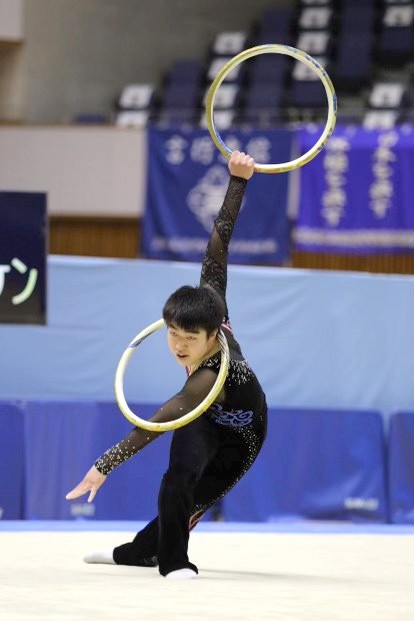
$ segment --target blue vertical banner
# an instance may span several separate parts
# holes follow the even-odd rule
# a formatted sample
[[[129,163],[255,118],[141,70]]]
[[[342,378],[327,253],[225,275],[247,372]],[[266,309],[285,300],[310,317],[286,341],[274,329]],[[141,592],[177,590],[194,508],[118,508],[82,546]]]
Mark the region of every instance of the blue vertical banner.
[[[300,184],[299,212],[294,237],[296,247],[301,250],[355,254],[414,252],[413,174],[414,170],[414,127],[408,125],[380,131],[354,127],[337,127],[325,148],[317,157],[301,169]],[[307,151],[317,141],[315,130],[303,129],[299,134],[301,152]]]
[[[47,202],[45,193],[7,192],[0,192],[0,323],[29,324],[46,324],[46,267],[47,245]]]
[[[146,258],[201,261],[217,214],[222,204],[229,180],[228,161],[217,149],[206,130],[187,130],[172,128],[164,129],[153,126],[148,129],[148,180],[146,206],[143,223],[142,252]],[[288,258],[289,244],[289,226],[287,212],[288,174],[255,174],[249,182],[230,246],[229,262],[266,264],[283,263]],[[223,132],[222,138],[232,151],[236,149],[247,152],[259,163],[279,163],[291,159],[292,134],[285,130],[257,131],[241,131]]]

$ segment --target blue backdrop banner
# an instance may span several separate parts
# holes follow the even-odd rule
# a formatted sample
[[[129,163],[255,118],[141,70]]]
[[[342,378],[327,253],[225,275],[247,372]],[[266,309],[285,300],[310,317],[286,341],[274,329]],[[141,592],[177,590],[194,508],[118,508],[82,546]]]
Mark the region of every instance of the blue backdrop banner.
[[[301,169],[299,211],[294,237],[297,248],[312,251],[364,254],[387,252],[414,252],[413,172],[414,168],[414,128],[408,125],[385,131],[372,131],[355,127],[338,127],[323,152]],[[314,130],[304,129],[299,134],[301,152],[307,151],[316,140]]]
[[[187,260],[201,262],[215,217],[223,201],[229,178],[226,159],[218,151],[206,130],[163,129],[151,127],[148,132],[148,180],[146,209],[144,214],[142,247],[144,255],[148,258]],[[237,263],[257,263],[266,264],[281,263],[287,259],[289,230],[287,215],[288,174],[271,175],[255,174],[249,183],[230,247],[230,261]],[[290,132],[279,130],[265,131],[240,131],[223,133],[223,139],[231,150],[239,149],[248,152],[260,163],[282,162],[291,159],[292,136]]]
[[[0,323],[11,323],[42,324],[46,323],[46,283],[47,225],[46,194],[42,193],[10,192],[0,192]]]

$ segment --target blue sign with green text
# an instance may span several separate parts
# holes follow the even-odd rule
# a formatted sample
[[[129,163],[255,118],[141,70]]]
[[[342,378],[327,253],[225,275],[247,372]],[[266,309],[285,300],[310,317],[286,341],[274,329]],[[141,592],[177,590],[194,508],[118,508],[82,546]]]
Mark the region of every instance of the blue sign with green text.
[[[47,203],[46,194],[42,193],[10,192],[0,192],[0,323],[29,324],[46,324],[46,270],[47,242]]]

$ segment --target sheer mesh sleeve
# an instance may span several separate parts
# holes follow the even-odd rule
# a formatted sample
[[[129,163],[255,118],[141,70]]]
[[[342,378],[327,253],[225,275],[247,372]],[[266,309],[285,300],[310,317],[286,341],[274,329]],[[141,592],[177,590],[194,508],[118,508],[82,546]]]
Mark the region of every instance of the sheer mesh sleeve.
[[[153,422],[168,422],[181,417],[196,407],[209,393],[217,377],[216,373],[209,369],[203,368],[194,372],[187,380],[182,390],[163,405],[149,420]],[[162,434],[157,432],[149,432],[136,426],[124,439],[109,449],[95,462],[95,466],[102,474],[107,475],[118,466],[129,459],[151,442]],[[220,397],[216,400],[220,403]]]
[[[217,216],[211,236],[208,243],[202,266],[200,285],[213,287],[225,302],[227,280],[227,271],[228,249],[234,227],[241,205],[247,181],[239,177],[231,176],[223,204]],[[202,401],[210,391],[217,377],[215,372],[207,368],[201,368],[191,375],[181,391],[162,406],[149,420],[155,422],[165,422],[177,419],[190,411]],[[162,433],[151,432],[135,427],[124,439],[104,453],[96,462],[95,466],[102,474],[107,475],[114,469],[137,453]],[[221,400],[219,395],[217,402]]]
[[[212,287],[217,291],[224,301],[226,300],[227,274],[228,249],[236,220],[240,209],[246,186],[247,180],[239,177],[231,176],[223,204],[216,218],[211,236],[209,240],[203,261],[201,274],[200,285],[204,286],[208,285]]]

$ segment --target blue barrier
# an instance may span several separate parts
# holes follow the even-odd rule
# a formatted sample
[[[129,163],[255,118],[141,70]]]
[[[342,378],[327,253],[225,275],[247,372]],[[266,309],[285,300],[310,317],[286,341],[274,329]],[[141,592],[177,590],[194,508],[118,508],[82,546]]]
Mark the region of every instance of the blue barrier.
[[[0,483],[0,519],[12,520],[23,518],[24,489],[23,487],[24,477],[24,453],[23,414],[20,408],[16,403],[10,402],[0,402],[0,424],[1,428],[0,439],[0,454],[1,458]]]
[[[382,417],[379,413],[367,411],[299,410],[270,410],[268,436],[262,451],[252,469],[223,500],[223,511],[226,521],[272,521],[292,519],[340,520],[383,522],[387,521],[387,508],[385,484],[383,429]]]
[[[69,503],[64,496],[80,481],[99,455],[127,434],[132,427],[122,415],[115,403],[75,402],[27,402],[25,410],[26,456],[26,519],[63,519],[148,520],[157,514],[157,496],[159,484],[168,462],[170,435],[161,436],[141,453],[110,475],[93,503],[87,504],[87,495]],[[142,417],[148,417],[154,408],[140,405],[139,410]],[[132,403],[131,408],[138,412],[138,408]]]
[[[388,478],[391,522],[398,524],[414,524],[414,412],[399,412],[392,415],[390,419],[389,436],[388,471]]]
[[[162,435],[142,452],[111,474],[92,504],[87,504],[87,496],[68,503],[64,497],[82,478],[98,456],[124,436],[132,428],[112,402],[54,402],[28,401],[19,407],[11,403],[1,403],[0,412],[4,430],[0,446],[4,467],[0,472],[0,501],[6,519],[42,519],[149,520],[156,514],[159,484],[168,462],[171,434]],[[269,414],[268,436],[262,451],[253,467],[220,504],[225,521],[273,521],[293,519],[344,520],[359,522],[387,522],[388,504],[385,481],[385,458],[382,416],[374,411],[356,411],[273,409]],[[390,481],[393,521],[405,523],[410,521],[414,504],[412,452],[414,414],[394,416],[390,431]],[[154,406],[132,404],[132,408],[146,418],[154,411]]]

